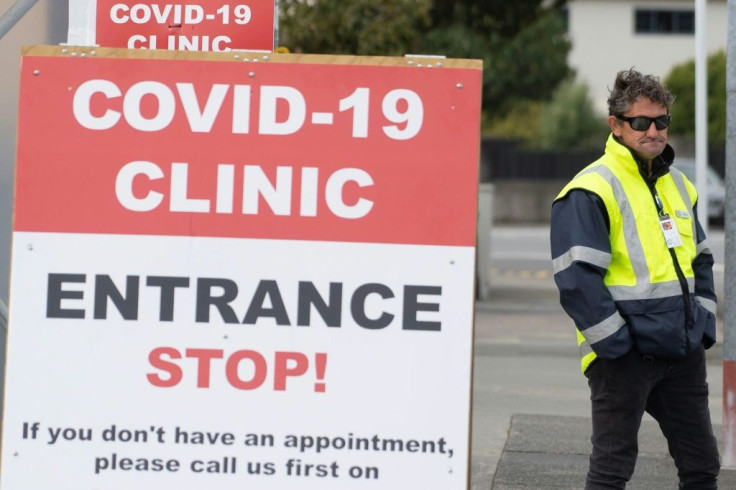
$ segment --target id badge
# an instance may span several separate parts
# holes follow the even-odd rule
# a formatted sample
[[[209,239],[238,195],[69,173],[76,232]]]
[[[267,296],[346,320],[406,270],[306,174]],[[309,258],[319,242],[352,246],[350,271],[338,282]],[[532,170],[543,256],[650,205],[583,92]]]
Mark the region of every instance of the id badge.
[[[678,230],[676,224],[672,218],[668,217],[660,217],[660,223],[667,246],[670,249],[678,246],[682,244],[682,240]]]

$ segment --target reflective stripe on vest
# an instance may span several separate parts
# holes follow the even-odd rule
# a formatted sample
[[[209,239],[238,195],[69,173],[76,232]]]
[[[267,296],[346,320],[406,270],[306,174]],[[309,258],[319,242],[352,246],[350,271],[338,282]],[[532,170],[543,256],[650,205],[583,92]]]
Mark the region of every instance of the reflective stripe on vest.
[[[606,269],[610,263],[611,259],[611,254],[593,248],[582,246],[575,246],[560,256],[553,260],[553,271],[555,274],[569,267],[576,261],[581,261]]]
[[[586,328],[580,332],[589,344],[594,344],[610,336],[622,328],[627,324],[618,312],[615,313],[596,325]]]
[[[713,314],[715,317],[717,314],[717,303],[710,299],[700,296],[695,296],[696,302]]]
[[[581,358],[581,365],[582,371],[584,374],[590,364],[595,360],[597,356],[593,351],[589,343],[585,340],[579,330],[577,333],[579,347],[579,351]]]

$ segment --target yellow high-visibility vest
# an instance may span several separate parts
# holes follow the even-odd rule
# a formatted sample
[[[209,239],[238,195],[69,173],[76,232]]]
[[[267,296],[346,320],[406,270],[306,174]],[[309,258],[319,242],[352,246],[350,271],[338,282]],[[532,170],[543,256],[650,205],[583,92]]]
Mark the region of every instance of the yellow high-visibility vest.
[[[659,299],[671,296],[682,296],[683,292],[667,246],[660,221],[660,215],[652,193],[629,149],[617,142],[611,134],[607,143],[605,154],[580,172],[564,187],[555,200],[563,198],[573,189],[582,189],[595,194],[601,199],[607,211],[610,227],[611,258],[603,281],[614,301]],[[694,290],[694,272],[691,264],[697,255],[696,226],[693,208],[698,196],[694,187],[675,167],[670,167],[670,172],[658,178],[655,185],[664,213],[674,220],[682,243],[674,248],[675,255],[691,292]],[[577,334],[583,373],[596,357],[582,330]]]

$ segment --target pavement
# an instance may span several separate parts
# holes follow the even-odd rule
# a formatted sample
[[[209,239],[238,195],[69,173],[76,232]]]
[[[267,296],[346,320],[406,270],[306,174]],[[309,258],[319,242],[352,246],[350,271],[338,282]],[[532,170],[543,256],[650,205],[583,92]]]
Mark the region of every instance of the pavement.
[[[559,305],[556,289],[551,276],[530,274],[525,277],[497,277],[492,281],[490,299],[476,304],[471,464],[471,490],[554,489],[583,489],[587,470],[591,427],[589,393],[586,379],[580,372],[573,325]],[[666,442],[653,418],[645,414],[639,438],[640,451],[635,472],[627,489],[677,489],[676,470],[668,453]],[[716,438],[722,440],[722,346],[718,344],[706,352],[710,393],[709,402]],[[719,489],[736,488],[736,469],[721,469]]]

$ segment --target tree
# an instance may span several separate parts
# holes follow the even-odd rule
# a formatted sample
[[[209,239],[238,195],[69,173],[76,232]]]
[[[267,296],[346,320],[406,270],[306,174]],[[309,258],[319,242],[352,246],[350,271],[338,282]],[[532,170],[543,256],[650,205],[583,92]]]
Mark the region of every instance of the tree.
[[[493,1],[479,2],[475,0],[434,0],[431,13],[433,28],[441,28],[456,24],[466,26],[473,31],[488,32],[505,39],[512,39],[522,30],[530,25],[546,11],[540,0],[516,0],[512,2]],[[553,2],[543,2],[550,4],[549,9],[557,11],[567,2],[563,0],[558,0]]]
[[[555,12],[547,12],[521,31],[512,39],[508,41],[497,39],[489,45],[489,50],[484,62],[488,67],[484,75],[484,107],[495,110],[502,114],[518,99],[543,101],[549,99],[558,85],[571,76],[571,71],[567,63],[567,55],[571,46],[564,34],[564,25],[560,16]]]
[[[600,148],[610,131],[605,119],[600,117],[595,111],[588,89],[588,85],[566,81],[557,88],[551,100],[543,105],[539,120],[538,136],[536,141],[536,145],[544,149],[559,150],[576,150],[596,148]]]
[[[676,97],[672,110],[672,120],[669,133],[693,138],[695,134],[695,61],[691,60],[674,67],[665,79],[665,85]],[[707,62],[707,79],[708,134],[709,146],[725,146],[726,128],[726,55],[724,51],[720,51],[709,56]]]
[[[516,0],[512,2],[465,0],[280,0],[282,44],[295,52],[371,55],[402,55],[408,53],[435,54],[456,58],[474,58],[484,60],[483,85],[483,102],[486,121],[497,119],[515,105],[548,100],[557,86],[571,75],[566,57],[571,47],[559,9],[566,1]]]
[[[415,51],[419,48],[422,35],[429,26],[429,13],[432,0],[280,0],[280,44],[295,52],[322,54],[382,55],[399,56]]]

